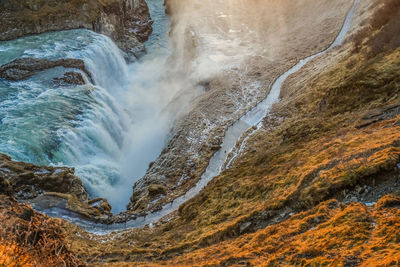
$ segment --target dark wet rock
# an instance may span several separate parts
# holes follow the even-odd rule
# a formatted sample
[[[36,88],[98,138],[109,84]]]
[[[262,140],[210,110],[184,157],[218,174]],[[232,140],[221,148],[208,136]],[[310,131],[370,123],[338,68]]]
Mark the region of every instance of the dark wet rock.
[[[154,205],[151,210],[151,213],[161,211],[163,207],[163,205],[159,204],[155,205]]]
[[[243,233],[250,228],[251,224],[251,222],[246,222],[240,225],[240,233]]]
[[[38,166],[29,163],[13,161],[9,156],[0,153],[0,195],[6,195],[14,197],[20,201],[30,203],[37,211],[45,211],[51,209],[57,209],[71,215],[71,216],[88,220],[99,223],[110,224],[115,222],[120,223],[148,215],[144,212],[136,214],[130,213],[124,213],[114,216],[111,212],[112,208],[106,199],[100,198],[90,199],[88,194],[84,187],[82,182],[78,177],[74,175],[74,169],[65,167],[56,167]],[[164,191],[162,185],[153,185],[153,194]],[[162,209],[161,204],[156,210]]]
[[[116,223],[124,223],[130,220],[133,220],[137,218],[134,216],[130,216],[129,214],[125,213],[121,213],[116,215],[113,217],[113,222]]]
[[[0,69],[0,78],[6,79],[12,81],[19,81],[27,79],[41,71],[57,67],[60,67],[77,69],[85,73],[90,80],[92,79],[90,72],[86,69],[85,64],[82,60],[78,59],[65,59],[53,60],[34,58],[20,58],[8,63],[1,66]],[[83,77],[78,73],[68,72],[68,76],[64,76],[61,80],[72,83],[79,84],[84,83]],[[80,75],[79,78],[76,74]]]
[[[126,53],[126,59],[131,60],[129,59],[140,57],[145,51],[145,47],[143,43],[146,41],[152,32],[152,22],[147,4],[145,0],[113,0],[103,5],[103,7],[99,17],[94,24],[93,30],[111,37],[118,46],[122,50]]]
[[[50,31],[55,31],[84,28],[106,35],[112,38],[117,44],[129,57],[136,56],[144,50],[143,42],[147,40],[152,31],[152,23],[147,5],[145,0],[111,0],[105,1],[95,0],[91,1],[77,0],[73,1],[67,0],[48,0],[44,1],[36,0],[2,0],[0,3],[0,41],[10,40],[29,35],[42,33]]]
[[[110,223],[112,219],[111,206],[106,199],[101,198],[89,200],[89,196],[80,179],[74,175],[74,169],[63,167],[50,167],[38,166],[28,163],[12,161],[10,157],[0,154],[0,194],[11,196],[21,201],[27,202],[40,211],[52,208],[57,208],[77,214],[83,218],[104,223]]]
[[[90,201],[82,201],[75,196],[76,195],[52,192],[48,192],[30,200],[26,201],[38,211],[43,211],[56,208],[61,212],[68,214],[71,216],[105,224],[109,224],[113,222],[113,217],[111,213],[111,207],[105,199],[100,199],[101,205],[93,206],[93,200],[94,203],[99,202],[99,199],[95,199]]]
[[[66,72],[63,77],[58,78],[54,78],[53,81],[56,85],[84,85],[85,83],[85,81],[83,77],[80,73],[74,72]]]
[[[12,161],[10,157],[0,154],[0,184],[2,185],[0,188],[0,194],[12,195],[22,200],[34,198],[46,192],[56,192],[74,195],[79,201],[87,201],[89,198],[88,194],[79,178],[74,175],[74,169],[63,167],[59,168],[51,167],[40,167],[29,163]]]

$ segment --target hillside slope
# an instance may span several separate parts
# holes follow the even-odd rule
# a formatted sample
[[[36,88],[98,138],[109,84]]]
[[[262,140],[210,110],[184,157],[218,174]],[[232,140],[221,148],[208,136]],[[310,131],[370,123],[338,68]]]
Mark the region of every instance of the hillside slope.
[[[280,266],[332,264],[342,266],[388,266],[399,263],[398,227],[400,220],[398,211],[399,177],[398,164],[400,160],[399,132],[400,109],[399,88],[400,52],[398,39],[400,7],[396,1],[364,1],[358,9],[352,32],[344,46],[314,60],[286,83],[282,101],[274,107],[273,111],[264,123],[264,127],[247,141],[246,150],[231,168],[217,177],[197,196],[180,207],[179,212],[171,218],[167,218],[154,227],[126,232],[94,249],[96,255],[101,251],[107,251],[101,259],[110,261],[126,261],[145,266],[233,266],[241,265],[254,266]],[[83,241],[77,247],[85,246]]]

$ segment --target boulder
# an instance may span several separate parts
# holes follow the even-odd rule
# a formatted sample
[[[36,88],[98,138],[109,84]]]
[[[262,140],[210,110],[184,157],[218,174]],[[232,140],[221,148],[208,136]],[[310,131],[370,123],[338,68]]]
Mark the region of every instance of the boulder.
[[[74,175],[74,169],[65,167],[41,167],[29,163],[12,161],[11,158],[3,154],[0,154],[0,194],[12,195],[21,200],[25,200],[34,198],[46,192],[54,192],[74,195],[80,201],[88,202],[89,196],[83,185],[82,181]]]
[[[83,77],[80,73],[74,72],[66,72],[63,77],[53,79],[53,82],[58,85],[71,85],[69,84],[77,85],[81,85],[85,84],[85,81]]]

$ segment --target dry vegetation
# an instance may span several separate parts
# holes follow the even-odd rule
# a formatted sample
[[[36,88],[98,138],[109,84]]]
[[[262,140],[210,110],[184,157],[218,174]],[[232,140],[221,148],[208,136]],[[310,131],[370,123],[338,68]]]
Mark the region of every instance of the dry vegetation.
[[[286,103],[291,107],[283,106],[284,113],[289,114],[280,125],[266,131],[261,132],[252,140],[251,149],[238,165],[216,178],[195,198],[181,206],[179,219],[167,226],[174,230],[164,233],[164,237],[171,240],[180,238],[181,242],[167,252],[183,252],[194,247],[206,246],[240,234],[240,226],[245,222],[255,220],[262,214],[282,213],[286,209],[295,212],[309,208],[347,189],[352,188],[379,174],[392,171],[399,161],[400,150],[399,145],[400,135],[398,109],[387,105],[399,102],[398,96],[400,88],[400,49],[372,59],[364,59],[350,72],[346,67],[349,59],[341,63],[329,70],[301,95]]]
[[[322,265],[347,266],[376,266],[378,262],[383,266],[398,264],[400,256],[397,237],[400,219],[397,207],[398,196],[384,196],[374,208],[368,208],[363,204],[341,204],[331,198],[341,198],[346,191],[379,179],[384,180],[390,176],[400,161],[400,49],[396,44],[400,29],[390,26],[398,24],[397,2],[388,0],[386,4],[375,6],[377,12],[371,18],[369,31],[360,47],[356,39],[339,52],[335,63],[296,89],[290,96],[275,107],[273,117],[279,117],[279,122],[265,119],[265,128],[254,136],[248,143],[248,151],[234,167],[217,177],[196,197],[181,206],[177,218],[155,229],[147,229],[127,235],[125,240],[136,240],[135,249],[145,249],[147,257],[136,256],[133,247],[124,247],[124,257],[143,262],[143,266],[149,266],[148,259],[159,260],[154,266],[165,264],[171,266],[235,266],[241,264],[267,266],[287,265],[318,266]],[[377,50],[375,44],[392,44]],[[383,15],[386,19],[378,22]],[[247,231],[255,234],[245,235]]]
[[[13,199],[2,194],[0,197],[0,220],[2,224],[0,230],[0,266],[85,266],[85,264],[74,255],[67,247],[65,240],[65,234],[61,227],[61,220],[52,219],[33,211],[32,208],[25,204],[19,204]]]
[[[354,38],[355,50],[359,51],[365,44],[368,48],[368,56],[372,57],[385,51],[394,49],[400,46],[400,38],[399,34],[400,30],[400,25],[398,22],[400,18],[400,2],[396,0],[385,0],[387,1],[378,2],[370,8],[375,8],[378,4],[378,10],[370,20],[366,22],[364,28],[359,31]],[[367,38],[372,35],[377,35],[373,38]]]
[[[333,200],[322,203],[307,212],[300,213],[281,223],[267,227],[253,234],[247,234],[235,239],[227,241],[202,249],[191,252],[167,262],[167,266],[394,266],[400,264],[400,235],[399,228],[400,224],[399,197],[389,196],[379,201],[374,209],[360,204],[345,205]],[[152,266],[144,264],[142,266]]]

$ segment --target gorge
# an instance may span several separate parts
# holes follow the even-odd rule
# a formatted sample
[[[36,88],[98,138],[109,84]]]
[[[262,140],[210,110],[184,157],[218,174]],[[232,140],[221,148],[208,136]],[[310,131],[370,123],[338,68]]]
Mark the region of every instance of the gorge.
[[[395,265],[397,257],[396,226],[400,220],[398,209],[400,186],[398,182],[399,154],[398,105],[399,24],[400,6],[395,0],[333,1],[300,0],[196,1],[160,0],[134,1],[90,1],[82,12],[100,10],[90,15],[66,13],[57,21],[35,20],[35,27],[28,27],[32,20],[27,17],[16,27],[9,21],[21,19],[13,14],[65,13],[59,7],[63,2],[42,1],[22,8],[6,1],[1,5],[4,23],[1,30],[0,55],[0,154],[1,199],[1,215],[7,218],[2,228],[2,242],[14,242],[17,249],[37,243],[36,235],[28,231],[60,231],[53,235],[62,252],[45,256],[36,250],[22,255],[21,264],[38,264],[36,260],[43,256],[50,262],[60,260],[68,265],[187,266],[272,266],[334,264],[349,266],[373,266],[382,259],[390,259],[383,266]],[[16,253],[1,246],[4,264]],[[6,235],[10,231],[26,237],[23,244],[17,237]],[[25,231],[11,230],[16,225],[28,225]],[[324,231],[338,237],[329,240]],[[36,219],[47,223],[32,226]],[[341,237],[351,240],[348,245]],[[381,249],[391,244],[390,250]],[[291,234],[285,235],[285,226]],[[382,246],[376,250],[378,240]]]

